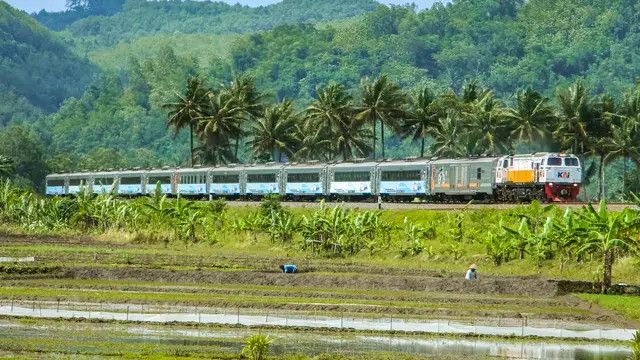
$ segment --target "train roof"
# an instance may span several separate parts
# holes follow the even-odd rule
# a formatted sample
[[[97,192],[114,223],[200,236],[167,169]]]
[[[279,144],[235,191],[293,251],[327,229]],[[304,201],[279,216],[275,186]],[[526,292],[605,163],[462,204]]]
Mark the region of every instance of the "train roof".
[[[282,163],[267,163],[265,164],[252,164],[246,165],[244,166],[244,170],[249,171],[264,171],[279,170],[283,168],[284,164]]]
[[[423,159],[415,159],[393,160],[387,160],[379,163],[378,166],[382,168],[388,167],[390,168],[413,167],[426,167],[430,162],[430,160],[422,158]]]
[[[292,163],[287,163],[283,165],[287,168],[296,169],[322,169],[328,166],[329,164],[321,162],[312,162],[298,163],[294,162]]]
[[[331,168],[340,169],[348,168],[365,167],[374,167],[378,165],[379,163],[378,161],[374,161],[369,160],[360,162],[358,161],[340,162],[329,164],[330,169]]]
[[[475,163],[485,163],[497,161],[501,157],[470,157],[466,158],[444,159],[435,159],[430,163],[436,165],[441,164],[452,164]]]

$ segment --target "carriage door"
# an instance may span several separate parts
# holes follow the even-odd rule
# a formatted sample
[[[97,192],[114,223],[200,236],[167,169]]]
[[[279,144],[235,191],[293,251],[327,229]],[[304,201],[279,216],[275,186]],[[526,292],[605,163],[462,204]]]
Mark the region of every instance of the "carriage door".
[[[469,165],[467,164],[462,164],[461,167],[461,180],[460,178],[461,184],[461,188],[467,188],[468,186],[469,179],[468,175]]]

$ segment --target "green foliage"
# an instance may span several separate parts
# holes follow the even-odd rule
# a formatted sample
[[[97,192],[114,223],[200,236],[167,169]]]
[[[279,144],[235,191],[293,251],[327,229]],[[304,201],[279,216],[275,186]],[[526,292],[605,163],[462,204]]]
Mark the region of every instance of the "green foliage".
[[[628,358],[630,360],[640,360],[640,331],[635,331],[633,339],[630,341],[630,345],[632,353]]]
[[[400,254],[402,257],[411,256],[416,256],[422,253],[426,247],[425,241],[434,235],[434,228],[426,228],[410,222],[405,216],[404,223],[404,235],[408,243],[406,247],[400,250]],[[432,251],[432,246],[431,249],[427,249],[430,254]]]
[[[241,354],[246,357],[250,360],[265,360],[268,353],[271,345],[273,341],[269,337],[265,335],[259,334],[255,334],[248,338],[244,347],[242,350]]]
[[[45,161],[45,153],[40,139],[37,133],[24,126],[18,125],[14,125],[0,130],[0,155],[10,160],[10,163],[4,162],[2,176],[14,175],[15,181],[22,185],[28,185],[38,189],[42,189],[44,178],[47,173],[47,167]]]
[[[282,24],[311,23],[346,18],[364,13],[373,9],[376,3],[371,0],[361,0],[346,2],[328,0],[320,2],[310,0],[294,1],[286,1],[265,7],[253,8],[229,5],[222,2],[174,1],[151,2],[140,0],[128,0],[121,10],[116,7],[121,4],[121,0],[109,1],[113,9],[92,10],[92,7],[82,7],[63,14],[40,14],[35,17],[54,29],[64,29],[70,39],[75,39],[83,49],[110,46],[119,42],[160,33],[182,33],[189,34],[198,33],[213,34],[254,32],[268,30]],[[112,15],[110,16],[91,16],[93,15]]]
[[[54,112],[67,97],[81,95],[96,70],[87,61],[79,58],[68,49],[65,44],[25,14],[10,7],[6,2],[1,2],[0,8],[0,124],[14,123],[20,120],[33,120],[32,116],[37,116],[44,112]]]

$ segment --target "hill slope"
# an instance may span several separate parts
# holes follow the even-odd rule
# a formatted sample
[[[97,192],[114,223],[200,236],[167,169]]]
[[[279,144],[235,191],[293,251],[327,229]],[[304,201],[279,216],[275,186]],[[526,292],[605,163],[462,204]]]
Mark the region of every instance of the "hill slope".
[[[0,0],[0,125],[29,119],[41,112],[54,112],[67,97],[80,95],[91,80],[94,67],[87,61],[77,57],[59,40],[54,37],[51,33],[25,14],[14,9]]]
[[[63,23],[68,21],[74,11],[87,11],[81,9],[58,14],[61,23],[57,23],[43,13],[35,16],[53,28],[63,28],[70,39],[82,39],[81,48],[92,49],[114,45],[123,40],[127,41],[143,36],[158,34],[195,33],[212,34],[235,33],[245,33],[268,30],[283,24],[314,23],[351,17],[371,11],[380,4],[373,0],[354,0],[350,1],[334,0],[285,0],[279,3],[264,7],[252,8],[247,6],[229,5],[221,2],[179,1],[161,1],[129,0],[122,6],[122,10],[107,16],[90,16],[78,20],[65,27]],[[122,0],[112,0],[118,3]]]

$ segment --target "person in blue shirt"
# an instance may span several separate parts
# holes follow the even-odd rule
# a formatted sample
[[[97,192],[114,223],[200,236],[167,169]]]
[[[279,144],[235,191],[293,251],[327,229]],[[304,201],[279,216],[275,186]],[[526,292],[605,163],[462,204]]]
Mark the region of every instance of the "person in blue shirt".
[[[281,269],[283,273],[296,273],[297,271],[297,266],[292,264],[283,264],[285,265],[281,265],[280,268]]]
[[[472,264],[469,268],[466,274],[465,278],[466,280],[471,282],[476,281],[478,277],[477,272],[477,268],[476,264]]]

